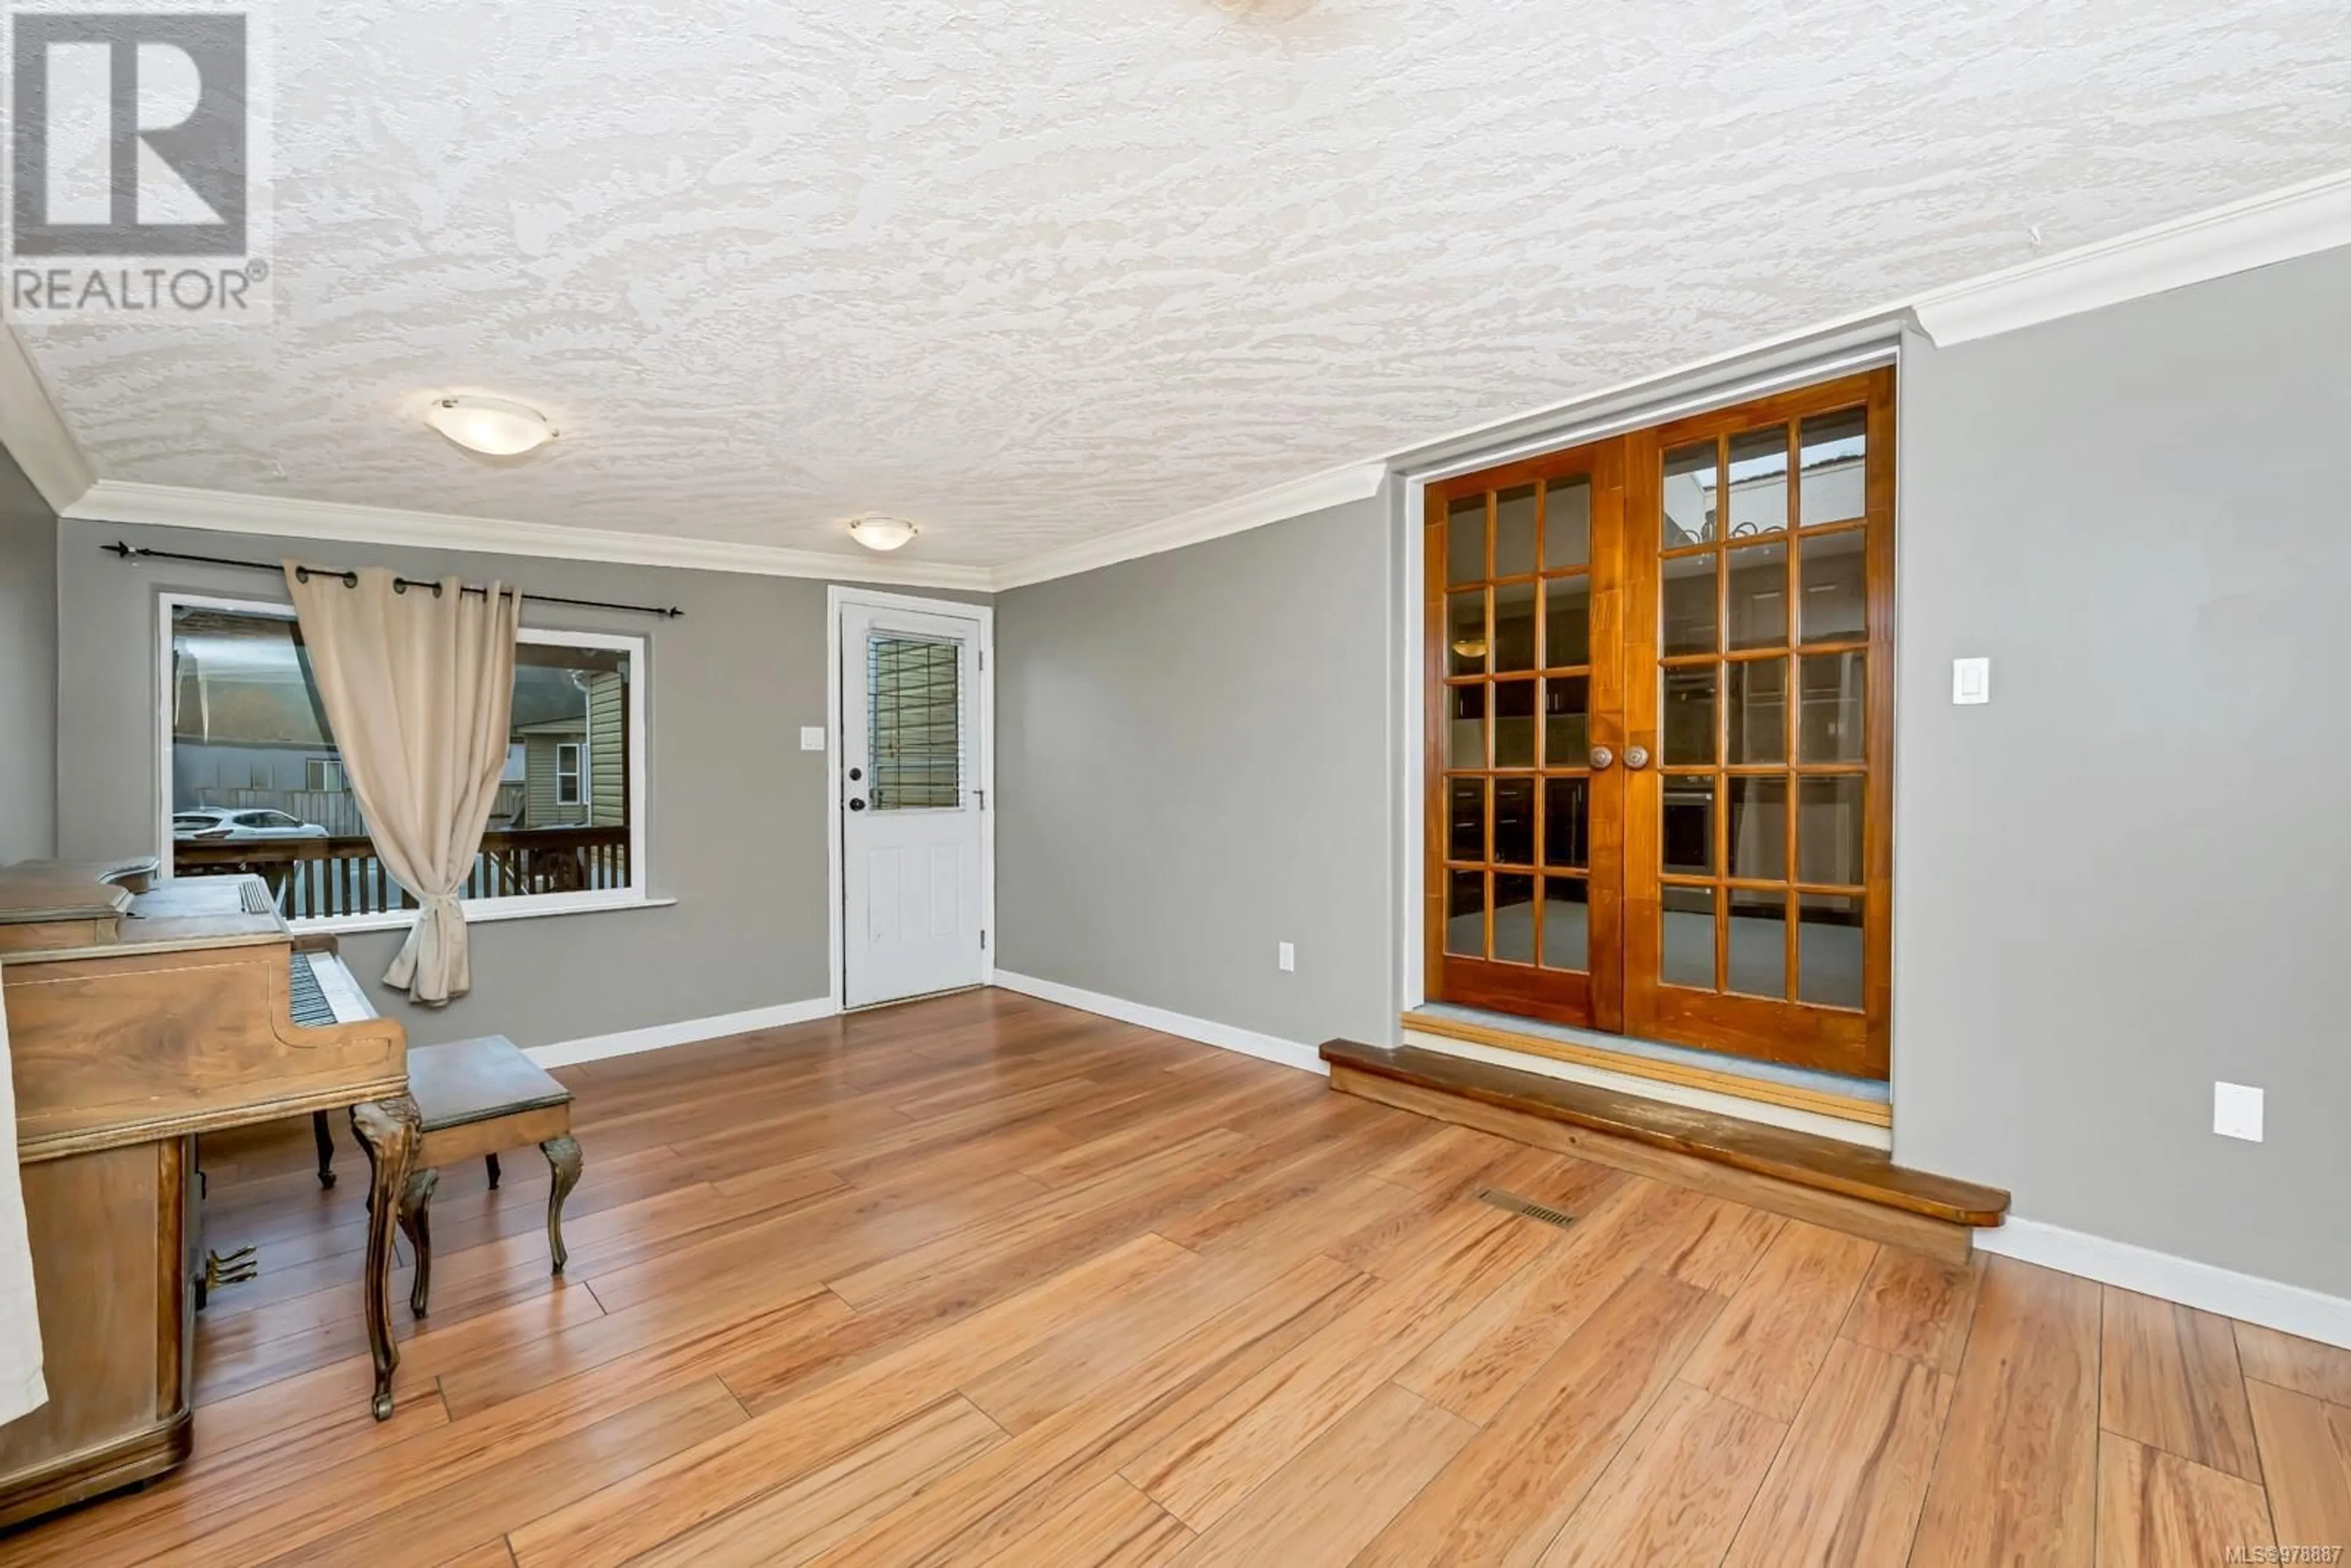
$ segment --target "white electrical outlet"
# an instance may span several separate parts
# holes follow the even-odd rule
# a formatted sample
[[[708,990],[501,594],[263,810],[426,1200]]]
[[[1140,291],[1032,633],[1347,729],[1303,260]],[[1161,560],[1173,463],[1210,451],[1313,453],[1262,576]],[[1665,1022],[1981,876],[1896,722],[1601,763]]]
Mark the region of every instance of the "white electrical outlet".
[[[2216,1081],[2214,1087],[2213,1131],[2218,1134],[2259,1143],[2263,1139],[2263,1092],[2261,1088]]]
[[[1278,967],[1284,972],[1294,972],[1296,967],[1295,948],[1292,943],[1285,941],[1278,944]]]
[[[1989,703],[1989,659],[1983,657],[1956,658],[1953,663],[1953,685],[1952,700],[1955,705],[1981,705]]]
[[[799,733],[799,743],[801,750],[820,752],[825,750],[826,732],[822,727],[801,727]]]

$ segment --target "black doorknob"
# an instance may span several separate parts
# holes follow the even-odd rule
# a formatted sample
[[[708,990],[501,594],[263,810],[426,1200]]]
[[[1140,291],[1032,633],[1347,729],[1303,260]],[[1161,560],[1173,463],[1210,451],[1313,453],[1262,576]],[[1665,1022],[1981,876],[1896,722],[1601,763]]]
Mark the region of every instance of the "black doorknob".
[[[862,811],[865,808],[865,802],[862,799],[852,798],[848,803],[850,810],[856,811]]]
[[[860,781],[863,776],[862,768],[852,767],[849,769],[848,777],[851,781]]]

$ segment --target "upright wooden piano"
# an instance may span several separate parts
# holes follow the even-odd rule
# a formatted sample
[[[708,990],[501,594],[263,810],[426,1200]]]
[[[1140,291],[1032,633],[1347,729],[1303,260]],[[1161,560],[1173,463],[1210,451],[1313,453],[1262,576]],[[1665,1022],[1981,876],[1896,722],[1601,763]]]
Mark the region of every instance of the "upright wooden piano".
[[[392,1364],[388,1293],[391,1232],[415,1134],[402,1028],[379,1017],[332,951],[300,951],[260,879],[247,876],[155,881],[152,859],[95,864],[26,862],[0,871],[0,997],[5,995],[16,1104],[18,1152],[43,1340],[48,1404],[0,1429],[0,1526],[167,1471],[191,1450],[193,1308],[204,1253],[194,1154],[200,1134],[313,1111],[365,1105],[352,1119],[376,1168],[367,1312],[377,1371],[376,1414],[388,1414]]]

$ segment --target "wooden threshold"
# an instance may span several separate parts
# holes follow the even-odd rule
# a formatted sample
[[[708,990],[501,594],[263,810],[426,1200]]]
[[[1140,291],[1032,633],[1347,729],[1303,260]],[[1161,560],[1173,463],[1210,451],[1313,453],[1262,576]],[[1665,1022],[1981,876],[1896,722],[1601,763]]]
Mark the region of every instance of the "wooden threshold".
[[[1822,1115],[1879,1128],[1891,1128],[1891,1108],[1886,1103],[1622,1051],[1417,1011],[1406,1011],[1400,1016],[1404,1027],[1423,1033],[1536,1055],[1577,1065]]]
[[[1410,1047],[1383,1049],[1335,1039],[1321,1047],[1334,1089],[1837,1228],[1948,1259],[1963,1260],[1971,1251],[1973,1229],[2001,1224],[2010,1201],[2006,1192],[1896,1166],[1886,1155],[1842,1142]]]

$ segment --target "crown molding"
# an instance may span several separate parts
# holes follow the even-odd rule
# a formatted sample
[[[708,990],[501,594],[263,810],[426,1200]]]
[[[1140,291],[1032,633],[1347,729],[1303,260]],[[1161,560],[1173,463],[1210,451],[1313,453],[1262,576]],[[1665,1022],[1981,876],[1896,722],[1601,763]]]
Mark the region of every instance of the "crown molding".
[[[1102,538],[994,568],[795,549],[116,480],[97,480],[57,509],[67,518],[236,534],[471,551],[489,554],[990,592],[1079,572],[1255,528],[1376,495],[1387,469],[1374,462],[1322,473]]]
[[[15,327],[0,330],[0,441],[52,508],[61,514],[81,498],[97,479],[95,469],[57,412]]]
[[[1388,454],[1386,464],[1402,480],[1428,483],[1531,455],[1552,452],[1699,413],[1898,361],[1901,337],[1907,319],[1898,308],[1884,308],[1798,331],[1602,389],[1576,399]]]
[[[992,585],[998,591],[1082,572],[1219,538],[1374,496],[1386,476],[1386,465],[1375,461],[1333,469],[1263,488],[1227,501],[1046,552],[995,569]]]
[[[2351,244],[2351,171],[2343,171],[1923,294],[1908,302],[1921,327],[1938,347],[1967,342]]]
[[[101,479],[60,515],[76,519],[332,541],[464,550],[502,555],[831,580],[987,591],[994,575],[986,568],[668,537]]]

